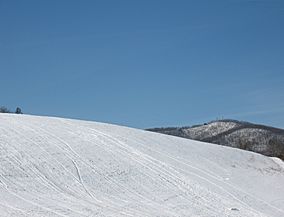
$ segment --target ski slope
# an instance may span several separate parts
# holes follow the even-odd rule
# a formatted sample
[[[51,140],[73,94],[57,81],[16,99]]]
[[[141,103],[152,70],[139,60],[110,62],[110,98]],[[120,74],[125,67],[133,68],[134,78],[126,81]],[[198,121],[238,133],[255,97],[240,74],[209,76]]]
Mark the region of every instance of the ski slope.
[[[0,217],[25,216],[53,216],[88,217],[93,216],[178,217],[188,216],[193,217],[258,217],[267,216],[284,217],[284,170],[282,161],[245,151],[135,129],[107,124],[67,119],[24,115],[0,114]]]

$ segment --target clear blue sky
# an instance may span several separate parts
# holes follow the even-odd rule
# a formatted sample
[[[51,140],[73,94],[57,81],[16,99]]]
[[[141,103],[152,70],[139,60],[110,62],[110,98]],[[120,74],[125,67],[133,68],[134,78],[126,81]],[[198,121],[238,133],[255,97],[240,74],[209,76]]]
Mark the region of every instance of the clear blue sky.
[[[32,1],[0,0],[0,104],[13,109],[19,105],[25,113],[67,117],[107,122],[142,128],[158,126],[192,125],[223,117],[257,122],[284,128],[284,0],[207,0],[186,1],[176,0],[161,0],[141,1],[129,0],[73,1],[65,0]]]

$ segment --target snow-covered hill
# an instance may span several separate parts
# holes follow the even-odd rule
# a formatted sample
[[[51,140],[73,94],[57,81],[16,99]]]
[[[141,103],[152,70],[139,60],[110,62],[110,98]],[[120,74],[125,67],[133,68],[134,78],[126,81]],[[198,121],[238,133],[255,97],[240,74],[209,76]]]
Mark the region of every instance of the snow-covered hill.
[[[226,217],[230,216],[249,217],[273,216],[280,217],[284,216],[284,170],[282,161],[257,154],[240,150],[129,128],[99,123],[65,119],[22,115],[0,114],[0,216],[77,216],[150,216],[207,216]]]
[[[206,142],[227,146],[238,148],[255,152],[260,153],[267,156],[280,158],[284,161],[284,130],[267,126],[245,122],[233,120],[224,120],[214,121],[200,125],[195,126],[191,127],[179,127],[159,128],[147,129],[151,131],[191,139]]]

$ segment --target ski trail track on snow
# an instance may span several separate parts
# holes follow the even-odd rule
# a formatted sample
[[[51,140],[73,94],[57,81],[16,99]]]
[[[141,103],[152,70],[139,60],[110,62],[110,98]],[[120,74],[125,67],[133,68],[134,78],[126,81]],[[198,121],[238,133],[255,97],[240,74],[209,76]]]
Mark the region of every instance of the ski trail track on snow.
[[[284,211],[281,205],[284,200],[284,171],[279,165],[269,158],[256,154],[235,149],[162,135],[129,128],[99,123],[47,117],[4,115],[0,114],[0,216],[143,216],[147,217],[156,216],[171,216],[175,217],[186,216],[233,216],[271,216],[279,217],[284,216]]]

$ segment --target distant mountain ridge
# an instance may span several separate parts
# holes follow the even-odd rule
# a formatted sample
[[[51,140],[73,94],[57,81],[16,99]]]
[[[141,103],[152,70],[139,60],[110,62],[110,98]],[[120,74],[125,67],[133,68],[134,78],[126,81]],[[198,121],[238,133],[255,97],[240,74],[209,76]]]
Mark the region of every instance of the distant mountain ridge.
[[[243,121],[239,121],[230,119],[221,120],[213,121],[206,123],[202,125],[196,125],[189,127],[179,127],[157,128],[145,129],[149,131],[171,135],[190,139],[223,145],[242,149],[259,153],[267,156],[278,157],[284,160],[284,129],[281,129],[272,127]]]

